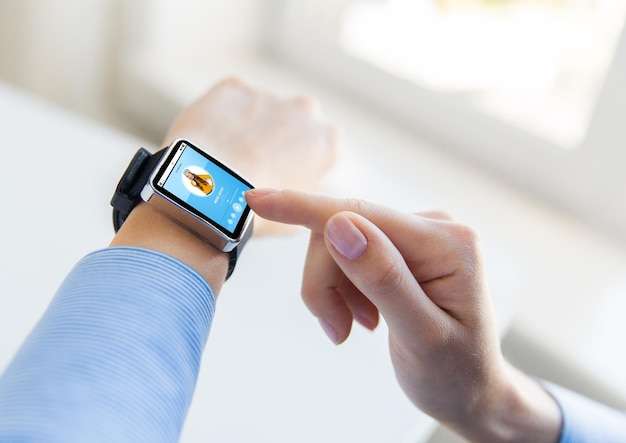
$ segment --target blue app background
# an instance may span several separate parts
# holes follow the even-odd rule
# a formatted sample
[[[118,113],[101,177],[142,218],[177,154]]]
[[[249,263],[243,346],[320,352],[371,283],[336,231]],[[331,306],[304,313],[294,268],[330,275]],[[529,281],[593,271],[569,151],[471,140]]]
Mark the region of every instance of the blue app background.
[[[247,204],[243,193],[251,188],[216,165],[208,160],[187,145],[180,157],[163,185],[165,189],[195,208],[212,220],[230,232],[233,233],[244,212]],[[204,173],[199,170],[206,171],[211,177],[215,187],[207,196],[190,185],[191,180],[184,175],[185,169],[189,169],[193,172]]]

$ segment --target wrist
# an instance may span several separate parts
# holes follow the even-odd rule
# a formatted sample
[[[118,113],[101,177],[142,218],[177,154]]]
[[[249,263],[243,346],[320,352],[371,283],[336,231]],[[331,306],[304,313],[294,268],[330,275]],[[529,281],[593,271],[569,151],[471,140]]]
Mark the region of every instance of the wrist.
[[[554,443],[558,441],[562,425],[562,419],[560,409],[551,395],[541,387],[539,383],[521,372],[508,363],[503,361],[500,380],[492,383],[488,390],[489,394],[485,398],[484,402],[476,407],[465,424],[459,427],[459,432],[472,441],[513,442],[524,442],[531,441],[539,443]]]
[[[183,262],[199,273],[209,284],[213,290],[216,298],[227,275],[229,263],[229,254],[221,251],[146,203],[140,202],[132,211],[112,241],[110,246],[127,246],[138,247],[152,250],[166,254]]]

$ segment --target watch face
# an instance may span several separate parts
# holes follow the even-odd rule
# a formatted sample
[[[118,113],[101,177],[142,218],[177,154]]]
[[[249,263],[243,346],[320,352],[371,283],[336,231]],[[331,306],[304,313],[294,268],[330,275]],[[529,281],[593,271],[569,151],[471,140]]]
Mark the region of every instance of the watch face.
[[[217,160],[185,140],[180,140],[169,152],[166,159],[152,180],[152,185],[157,191],[173,200],[178,205],[191,212],[219,230],[230,238],[237,239],[240,235],[250,211],[245,199],[244,193],[253,188],[251,184]]]

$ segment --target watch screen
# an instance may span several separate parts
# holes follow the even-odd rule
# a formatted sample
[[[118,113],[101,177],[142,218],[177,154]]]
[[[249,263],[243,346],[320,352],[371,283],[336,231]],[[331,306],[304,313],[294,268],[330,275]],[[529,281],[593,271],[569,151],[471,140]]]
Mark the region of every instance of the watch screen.
[[[250,210],[245,200],[244,193],[254,187],[229,168],[188,142],[181,139],[174,147],[153,180],[153,186],[160,192],[211,224],[232,238],[238,237]]]

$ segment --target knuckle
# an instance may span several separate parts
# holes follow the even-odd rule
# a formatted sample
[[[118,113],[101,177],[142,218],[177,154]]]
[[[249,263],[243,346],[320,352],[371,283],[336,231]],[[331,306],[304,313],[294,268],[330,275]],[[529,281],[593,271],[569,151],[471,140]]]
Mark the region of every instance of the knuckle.
[[[451,225],[453,234],[459,241],[463,243],[472,245],[477,243],[478,239],[478,235],[476,231],[472,228],[464,224],[459,223],[455,223]]]
[[[403,268],[404,262],[397,260],[395,260],[391,257],[386,257],[383,262],[384,263],[379,264],[378,269],[372,280],[371,285],[376,292],[383,296],[392,296],[400,291],[404,284],[404,277]]]
[[[480,247],[480,239],[478,233],[471,227],[458,223],[453,225],[453,231],[452,233],[459,247],[459,259],[465,266],[463,267],[469,275],[478,275],[481,266]]]
[[[456,224],[456,234],[461,244],[463,244],[467,250],[472,252],[474,254],[478,253],[480,239],[478,233],[472,228],[466,225],[460,224]]]
[[[369,219],[369,215],[373,213],[374,209],[374,205],[370,202],[359,198],[345,198],[342,202],[342,206],[348,211],[356,213],[365,217]]]

